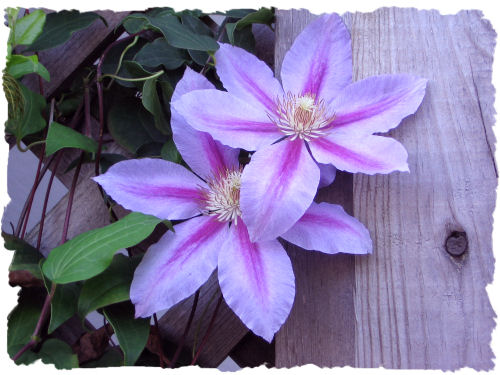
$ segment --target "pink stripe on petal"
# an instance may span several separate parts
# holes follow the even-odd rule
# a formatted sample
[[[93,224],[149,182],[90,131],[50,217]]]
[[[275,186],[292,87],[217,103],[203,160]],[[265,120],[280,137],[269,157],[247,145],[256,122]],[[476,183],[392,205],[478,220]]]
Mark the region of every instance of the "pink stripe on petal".
[[[278,129],[269,119],[265,112],[230,94],[230,93],[217,90],[198,90],[184,95],[171,105],[196,130],[209,133],[213,138],[230,147],[241,148],[251,151],[270,144],[283,136]]]
[[[251,242],[245,225],[241,222],[236,226],[232,226],[226,242],[219,253],[218,268],[219,283],[225,300],[229,306],[249,329],[269,342],[271,342],[275,333],[286,320],[293,304],[295,289],[295,284],[292,266],[289,257],[277,240],[253,243]]]
[[[365,254],[372,252],[372,242],[368,231],[365,226],[356,219],[345,212],[341,206],[327,203],[313,203],[300,220],[288,231],[281,237],[290,242],[307,250],[315,250],[330,254],[340,253]]]
[[[371,77],[354,83],[345,88],[331,103],[331,107],[336,111],[336,117],[332,124],[336,128],[342,128],[360,134],[371,134],[377,132],[385,132],[397,126],[402,119],[416,111],[424,97],[427,80],[403,74],[383,75]]]
[[[207,133],[198,131],[192,128],[178,112],[172,108],[171,124],[174,142],[183,158],[193,171],[201,177],[206,179],[211,177],[222,169],[229,168],[235,168],[239,165],[238,160],[239,150],[228,147],[215,140]],[[202,75],[193,71],[187,66],[184,76],[178,83],[172,97],[172,103],[183,95],[195,90],[213,88],[213,85]]]
[[[168,232],[155,244],[150,247],[135,272],[130,291],[130,297],[136,308],[136,317],[147,317],[160,310],[167,309],[194,293],[209,277],[217,265],[218,254],[227,238],[228,232],[227,223],[221,223],[208,216],[201,216],[182,223],[175,226],[175,232]]]
[[[348,133],[338,132],[332,132],[329,136],[309,142],[309,146],[314,157],[318,162],[326,164],[331,163],[338,169],[347,171],[353,173],[360,172],[368,174],[383,173],[389,173],[395,171],[409,171],[407,163],[407,153],[404,147],[398,142],[391,138],[372,135],[361,137],[354,137]]]
[[[200,214],[199,202],[200,198],[199,188],[207,185],[185,168],[177,164],[159,159],[150,159],[144,158],[123,161],[113,165],[105,174],[92,178],[101,185],[108,195],[119,204],[130,210],[152,215],[163,219],[174,220],[184,219]]]
[[[296,94],[312,93],[328,102],[332,99],[346,86],[351,83],[352,71],[352,56],[350,35],[341,18],[336,14],[325,14],[312,21],[298,36],[284,58],[281,73],[284,91]]]
[[[229,44],[220,44],[220,49],[215,53],[216,63],[216,70],[225,88],[233,95],[266,112],[274,112],[276,106],[275,99],[283,95],[283,91],[280,84],[269,67],[262,61],[258,59],[252,54],[239,47],[232,46]]]
[[[319,168],[309,154],[303,141],[299,140],[292,141],[284,140],[278,143],[260,150],[253,154],[250,163],[243,169],[240,194],[240,204],[243,222],[247,225],[251,240],[268,240],[273,239],[285,232],[302,216],[311,203],[316,193],[320,177]]]

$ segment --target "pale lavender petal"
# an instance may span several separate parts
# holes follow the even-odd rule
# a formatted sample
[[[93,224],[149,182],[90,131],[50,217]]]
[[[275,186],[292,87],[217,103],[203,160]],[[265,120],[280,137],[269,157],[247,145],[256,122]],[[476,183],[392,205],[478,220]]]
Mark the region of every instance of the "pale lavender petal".
[[[146,159],[133,159],[120,162],[114,165],[104,174],[93,178],[97,182],[103,187],[107,194],[126,209],[156,216],[162,219],[175,220],[184,219],[200,214],[199,202],[200,198],[199,187],[206,187],[205,183],[185,168],[177,164],[165,160],[144,158]]]
[[[171,108],[171,124],[174,142],[183,158],[193,171],[203,178],[209,178],[225,168],[235,168],[239,165],[238,161],[239,149],[230,148],[213,139],[208,133],[198,131],[192,128],[178,112],[173,108]],[[178,83],[172,97],[172,102],[179,99],[184,94],[196,90],[213,88],[213,85],[202,75],[187,67],[183,77]]]
[[[243,220],[247,226],[252,241],[273,239],[285,232],[302,216],[312,202],[317,190],[320,176],[319,169],[316,163],[309,154],[303,141],[298,140],[292,141],[284,140],[278,143],[260,150],[253,154],[250,162],[244,169],[242,174],[240,196],[240,204]]]
[[[274,335],[286,320],[293,304],[295,292],[295,280],[290,259],[285,251],[277,240],[253,243],[250,240],[247,230],[241,221],[237,226],[232,225],[227,241],[220,252],[218,263],[218,274],[219,282],[225,301],[248,328],[270,343]]]
[[[336,14],[325,14],[312,21],[301,33],[296,39],[292,46],[285,56],[281,71],[281,78],[285,92],[290,92],[294,94],[301,94],[312,93],[328,102],[333,98],[346,86],[351,83],[352,75],[352,56],[350,35],[341,18]]]
[[[318,166],[320,170],[320,179],[318,187],[319,188],[325,187],[331,185],[335,179],[337,170],[333,165],[329,164],[324,164],[318,163]]]
[[[135,305],[136,317],[147,317],[160,310],[167,309],[193,294],[209,277],[217,266],[217,261],[219,252],[228,237],[228,225],[207,216],[200,216],[189,220],[175,226],[175,232],[169,231],[155,244],[149,248],[135,272],[130,291],[130,298]]]
[[[336,117],[333,123],[336,128],[345,128],[359,133],[370,134],[377,132],[385,132],[397,126],[403,118],[415,112],[421,103],[425,94],[427,80],[409,75],[399,74],[397,75],[386,75],[374,76],[354,83],[345,88],[331,103],[331,107],[336,112]]]
[[[318,162],[326,164],[331,163],[338,169],[353,173],[360,172],[372,175],[378,173],[389,173],[395,171],[409,172],[407,161],[407,152],[402,144],[391,138],[373,135],[369,135],[362,137],[354,137],[350,134],[341,132],[333,132],[327,137],[319,138],[309,142],[310,149],[314,157]]]
[[[229,93],[218,90],[200,90],[187,93],[171,105],[196,130],[210,133],[213,138],[230,147],[241,148],[251,151],[270,144],[283,136],[276,126],[271,122],[266,113]]]
[[[315,250],[330,254],[340,253],[365,254],[372,252],[372,243],[369,232],[363,224],[353,217],[347,214],[340,205],[324,203],[313,203],[302,217],[291,229],[280,237],[306,250]]]
[[[283,91],[279,82],[275,77],[271,69],[254,55],[241,48],[233,46],[229,44],[220,44],[220,48],[215,55],[216,67],[217,73],[221,80],[226,90],[230,93],[264,112],[273,113],[276,107],[276,99],[283,97]]]
[[[175,102],[177,100],[183,95],[190,92],[195,90],[210,89],[215,89],[214,85],[203,75],[199,73],[186,66],[183,77],[177,84],[171,98],[171,102]]]

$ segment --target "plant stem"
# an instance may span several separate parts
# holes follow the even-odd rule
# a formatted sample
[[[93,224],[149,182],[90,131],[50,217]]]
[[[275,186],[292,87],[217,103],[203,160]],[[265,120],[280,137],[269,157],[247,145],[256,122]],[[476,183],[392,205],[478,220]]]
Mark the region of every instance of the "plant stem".
[[[221,294],[218,300],[217,305],[215,309],[206,332],[194,357],[191,363],[191,366],[195,364],[201,352],[205,345],[213,327],[218,311],[222,301],[222,296]]]
[[[188,333],[195,314],[200,293],[200,289],[198,289],[195,294],[191,311],[184,331],[173,358],[171,361],[171,367],[172,369],[175,365],[183,347],[187,334]]]
[[[44,302],[40,316],[30,341],[13,356],[12,359],[14,362],[21,357],[21,355],[36,345],[39,341],[39,335],[44,322],[48,316],[50,309],[50,303],[52,299],[55,292],[56,284],[52,283],[51,291],[47,296]]]
[[[36,246],[37,250],[40,250],[41,242],[42,235],[44,227],[44,223],[48,202],[53,181],[63,154],[62,150],[57,153],[54,167],[52,170],[50,178],[48,184],[44,200],[39,227],[37,238],[37,242]]]
[[[225,29],[225,26],[228,20],[228,17],[225,17],[219,28],[217,38],[217,42],[220,42],[224,33]],[[205,64],[200,72],[200,74],[204,75],[205,74],[207,69],[208,69],[210,60],[212,57],[210,54],[205,63]]]
[[[33,347],[38,343],[39,339],[38,337],[42,327],[48,317],[50,310],[50,304],[56,289],[56,284],[52,283],[51,291],[46,297],[40,316],[31,339],[19,352],[15,354],[12,358],[15,361],[25,352]],[[69,221],[76,184],[83,160],[84,152],[82,153],[74,174],[68,198],[68,202],[62,236],[60,244],[66,243],[67,234],[69,226]]]
[[[61,245],[66,242],[67,238],[67,234],[69,227],[69,223],[71,212],[74,195],[76,189],[76,185],[81,168],[84,158],[85,153],[82,150],[80,158],[73,176],[72,184],[70,190],[68,198],[68,203],[66,211],[65,219],[63,227],[63,231],[61,239],[60,244]]]
[[[139,82],[144,81],[155,78],[160,76],[165,72],[162,70],[155,73],[150,76],[137,78],[134,78],[120,77],[116,75],[112,74],[105,74],[101,76],[101,79],[107,77],[124,81],[129,82]]]

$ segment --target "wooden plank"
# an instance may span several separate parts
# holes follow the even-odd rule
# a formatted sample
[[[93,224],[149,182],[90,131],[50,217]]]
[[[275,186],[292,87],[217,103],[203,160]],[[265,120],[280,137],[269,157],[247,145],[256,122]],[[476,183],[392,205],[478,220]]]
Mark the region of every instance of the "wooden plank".
[[[240,321],[223,300],[220,307],[211,332],[206,344],[200,354],[197,364],[203,367],[218,367],[231,351],[240,341],[245,336],[248,331],[247,327]],[[201,340],[205,334],[210,321],[218,299],[221,294],[217,277],[217,272],[214,272],[206,283],[202,286],[196,311],[191,328],[186,338],[185,346],[190,353],[194,345],[199,346]],[[173,342],[179,342],[180,337],[182,337],[191,309],[194,297],[192,296],[178,304],[166,312],[159,321],[162,336]]]
[[[90,26],[73,34],[71,38],[64,44],[48,50],[39,52],[39,59],[43,64],[51,73],[51,78],[50,82],[43,81],[44,89],[44,95],[48,97],[52,96],[68,79],[79,67],[91,64],[97,59],[102,51],[102,48],[120,35],[115,33],[115,29],[129,12],[97,11],[109,23],[107,28],[101,20],[97,20]],[[25,77],[22,82],[33,91],[38,92],[39,87],[38,80],[38,76],[33,74]]]
[[[355,326],[353,296],[354,290],[354,256],[345,254],[329,255],[318,252],[306,251],[292,245],[287,245],[287,249],[293,264],[296,282],[296,296],[290,316],[276,337],[276,367],[290,367],[311,363],[323,366],[335,366],[354,365],[354,340]],[[314,17],[306,11],[281,11],[277,11],[275,64],[276,72],[280,72],[282,59],[298,34]],[[316,198],[317,202],[325,202],[341,204],[349,214],[352,214],[352,175],[339,172],[334,183],[330,186],[320,190]]]
[[[438,12],[407,9],[384,8],[371,13],[345,14],[344,19],[352,35],[354,80],[385,73],[410,73],[430,79],[424,102],[416,115],[405,119],[399,127],[388,134],[403,143],[409,154],[410,173],[370,176],[354,174],[353,190],[346,195],[353,194],[352,205],[355,216],[368,226],[374,243],[374,255],[355,258],[355,273],[327,276],[318,262],[318,271],[310,274],[306,284],[314,285],[323,274],[327,283],[334,277],[348,284],[354,275],[355,287],[353,295],[335,302],[344,307],[343,319],[355,319],[354,365],[360,367],[455,369],[468,366],[478,369],[491,369],[493,364],[490,343],[494,314],[484,287],[492,280],[493,264],[491,237],[497,175],[493,155],[493,88],[491,84],[491,67],[495,33],[479,12],[461,12],[454,16],[441,16]],[[342,344],[345,350],[351,347],[351,340],[343,345],[342,340],[354,333],[348,324],[343,335],[334,337],[332,331],[315,329],[321,320],[337,321],[339,316],[330,312],[334,297],[326,292],[319,302],[301,293],[315,291],[299,284],[295,305],[289,319],[276,338],[276,366],[310,363],[329,366],[340,360],[353,360],[339,355],[334,349]],[[278,11],[276,67],[280,67],[283,52],[311,17],[306,11]],[[447,238],[453,233],[466,233],[469,249],[459,257],[450,256],[445,249]],[[307,267],[306,258],[294,264],[295,270]],[[302,319],[293,318],[301,313]]]
[[[391,8],[379,10],[371,14],[352,14],[353,51],[356,80],[375,74],[407,72],[428,78],[429,82],[425,99],[417,114],[407,119],[390,135],[402,142],[408,150],[410,173],[397,173],[385,176],[354,175],[354,212],[369,228],[376,248],[373,256],[356,259],[356,365],[361,367],[422,368],[456,369],[466,366],[478,369],[491,369],[493,355],[490,345],[494,314],[484,287],[492,280],[494,261],[492,251],[492,213],[494,209],[497,178],[493,147],[494,139],[492,132],[494,94],[491,77],[495,32],[478,11],[463,11],[453,16],[441,16],[438,12]],[[461,257],[452,257],[445,250],[445,243],[451,231],[466,232],[469,250]]]

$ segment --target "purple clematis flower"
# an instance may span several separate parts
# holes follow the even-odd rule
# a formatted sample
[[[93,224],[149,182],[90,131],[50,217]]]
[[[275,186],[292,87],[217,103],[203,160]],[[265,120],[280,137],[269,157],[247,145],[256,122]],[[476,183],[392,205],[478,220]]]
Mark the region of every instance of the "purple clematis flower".
[[[403,74],[374,76],[352,84],[352,57],[350,35],[341,18],[335,14],[325,14],[310,23],[297,38],[283,60],[281,71],[282,86],[267,65],[242,49],[223,43],[215,55],[217,72],[227,92],[212,89],[190,92],[172,105],[194,129],[208,133],[223,144],[252,151],[257,150],[243,173],[240,201],[242,216],[252,241],[273,239],[290,229],[309,207],[316,193],[320,179],[320,168],[325,165],[353,173],[360,172],[368,174],[408,171],[406,149],[394,139],[378,136],[373,133],[385,132],[397,126],[403,118],[415,112],[423,99],[427,80]]]
[[[175,226],[175,232],[169,231],[155,244],[150,247],[135,272],[130,291],[131,300],[135,305],[136,317],[147,317],[160,310],[167,309],[189,296],[202,286],[217,267],[221,291],[226,302],[248,328],[270,342],[289,314],[295,296],[295,280],[290,259],[277,239],[255,242],[251,241],[245,224],[240,218],[244,209],[240,206],[240,191],[242,170],[238,162],[238,151],[213,140],[209,134],[193,130],[174,109],[171,122],[174,140],[180,153],[196,175],[178,164],[158,159],[136,159],[119,162],[102,175],[94,178],[114,200],[126,208],[170,220],[187,220]],[[281,237],[308,250],[316,250],[331,254],[342,252],[365,254],[371,252],[372,245],[368,230],[357,220],[345,213],[341,206],[325,203],[313,203],[296,224]],[[184,93],[213,87],[205,77],[187,68],[183,78],[177,85],[171,101],[176,101]]]

